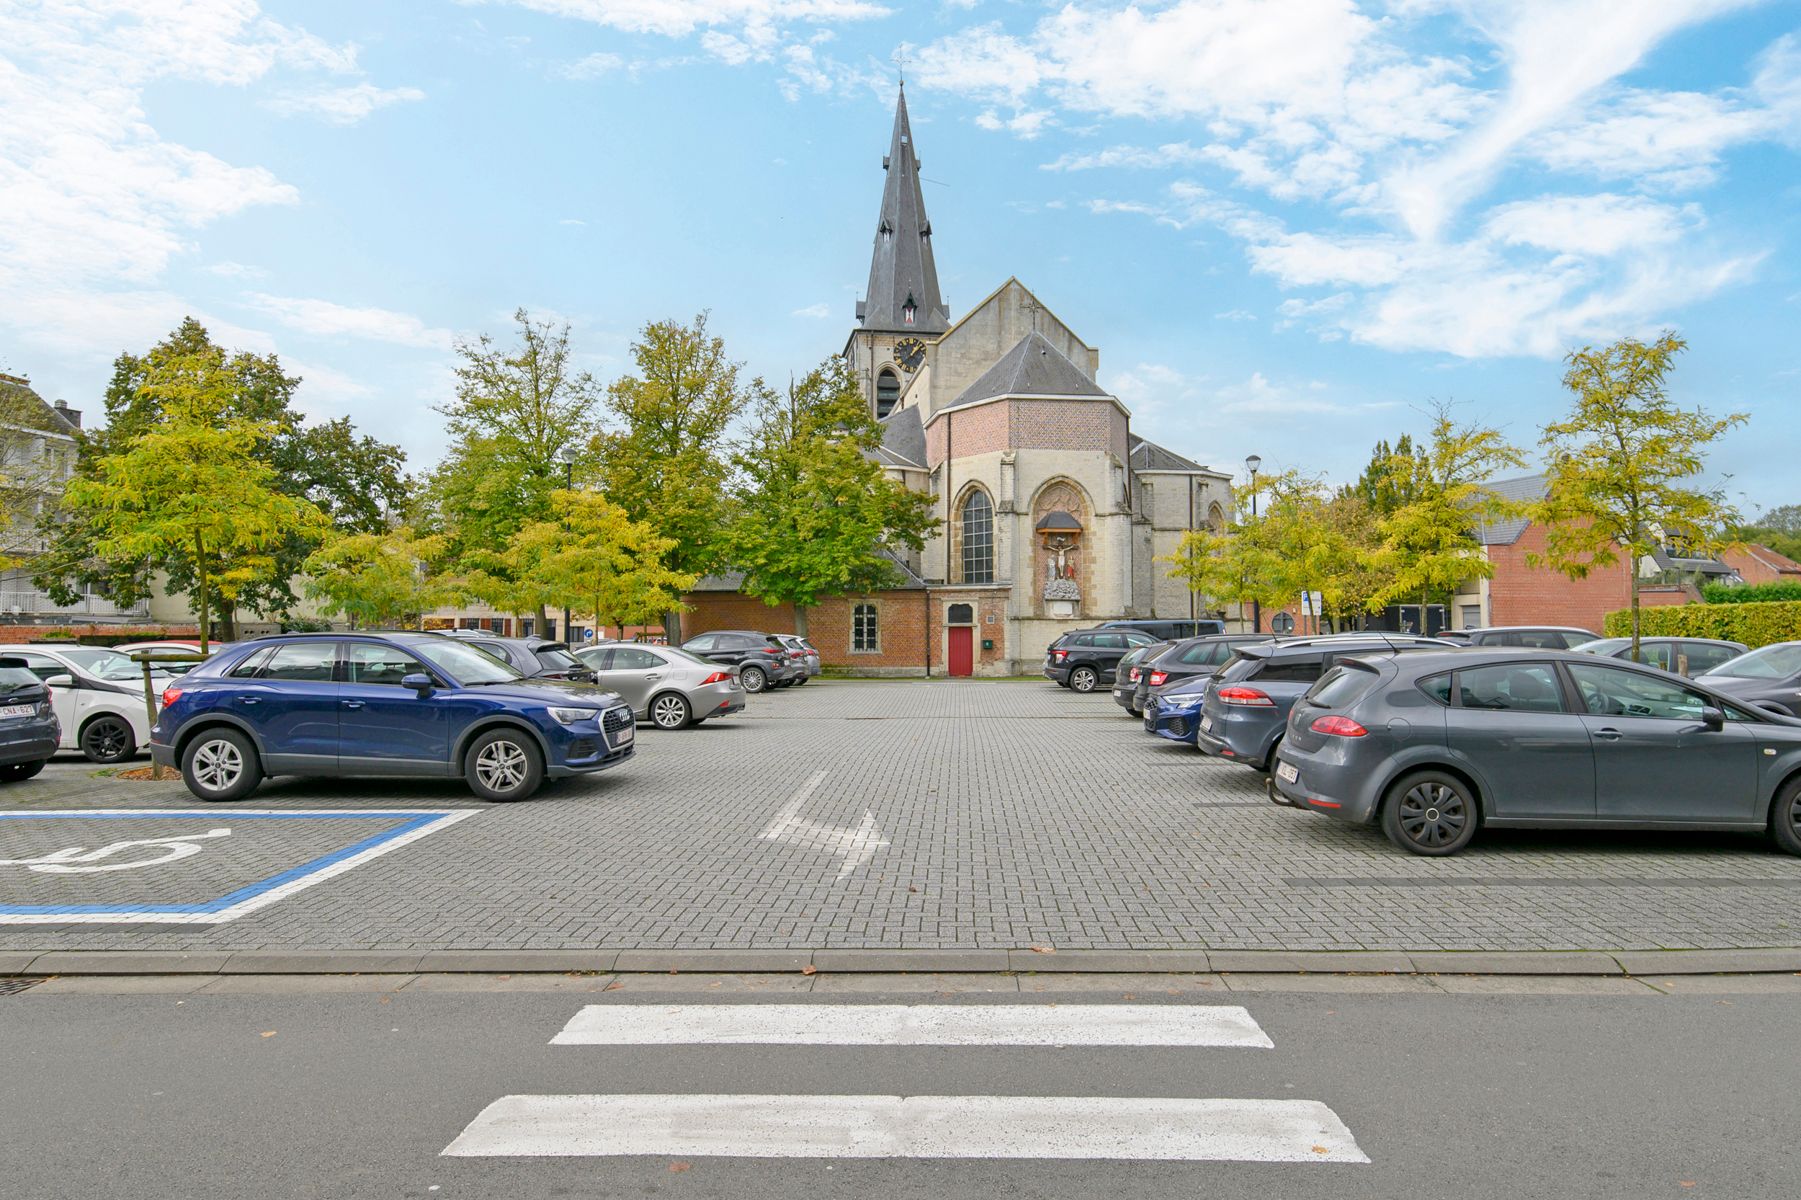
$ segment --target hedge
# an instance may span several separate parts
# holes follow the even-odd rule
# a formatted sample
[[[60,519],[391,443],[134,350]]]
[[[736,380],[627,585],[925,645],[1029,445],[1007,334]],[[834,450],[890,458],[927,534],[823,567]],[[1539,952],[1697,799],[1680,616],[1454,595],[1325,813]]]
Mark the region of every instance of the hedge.
[[[1801,601],[1801,582],[1773,582],[1761,584],[1743,584],[1709,583],[1702,588],[1703,599],[1710,604],[1720,604]]]
[[[1649,607],[1641,609],[1640,631],[1642,636],[1680,636],[1713,638],[1740,642],[1754,648],[1776,642],[1801,640],[1801,601],[1771,602],[1760,602]],[[1605,618],[1604,631],[1607,636],[1631,636],[1630,609],[1609,613]]]

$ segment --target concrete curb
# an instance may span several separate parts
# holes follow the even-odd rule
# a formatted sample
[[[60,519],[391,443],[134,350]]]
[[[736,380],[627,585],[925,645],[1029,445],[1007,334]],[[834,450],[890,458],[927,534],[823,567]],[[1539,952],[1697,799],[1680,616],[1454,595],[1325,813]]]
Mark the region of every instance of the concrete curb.
[[[255,975],[636,973],[975,974],[1291,974],[1613,976],[1801,973],[1801,948],[1774,947],[1730,950],[1519,952],[1461,951],[1402,951],[1068,950],[823,949],[819,950],[654,949],[373,951],[369,950],[238,951],[0,951],[0,976]]]

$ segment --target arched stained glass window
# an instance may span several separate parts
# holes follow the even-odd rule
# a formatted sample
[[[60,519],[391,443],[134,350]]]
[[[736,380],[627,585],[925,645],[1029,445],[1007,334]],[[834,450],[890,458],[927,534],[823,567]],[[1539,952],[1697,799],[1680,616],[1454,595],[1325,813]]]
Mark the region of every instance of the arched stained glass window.
[[[985,491],[977,490],[972,492],[964,502],[961,515],[961,548],[962,582],[968,584],[985,584],[994,582],[994,532],[992,504]]]

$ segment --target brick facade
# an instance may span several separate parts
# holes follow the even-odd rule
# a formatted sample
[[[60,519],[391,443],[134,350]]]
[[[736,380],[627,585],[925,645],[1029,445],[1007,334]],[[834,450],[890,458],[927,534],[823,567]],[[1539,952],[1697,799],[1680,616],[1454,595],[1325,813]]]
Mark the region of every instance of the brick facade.
[[[1740,548],[1727,551],[1721,555],[1722,561],[1735,570],[1746,584],[1784,583],[1801,582],[1801,564],[1759,544],[1751,544]]]
[[[1004,586],[895,589],[858,596],[829,597],[807,611],[807,637],[820,652],[823,665],[865,675],[948,675],[951,606],[969,605],[972,630],[975,673],[1002,674],[1009,668],[1007,605],[1009,589]],[[695,592],[683,597],[691,610],[683,616],[684,638],[719,629],[746,629],[769,633],[796,633],[795,613],[791,605],[768,606],[752,598],[729,592]],[[860,604],[876,608],[878,648],[871,652],[853,649],[853,615]]]

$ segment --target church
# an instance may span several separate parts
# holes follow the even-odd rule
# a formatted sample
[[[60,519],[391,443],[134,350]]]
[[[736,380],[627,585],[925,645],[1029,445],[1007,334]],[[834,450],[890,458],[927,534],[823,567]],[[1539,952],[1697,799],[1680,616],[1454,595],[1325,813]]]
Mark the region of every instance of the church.
[[[989,675],[1037,673],[1047,644],[1066,631],[1117,618],[1188,618],[1209,614],[1201,601],[1157,559],[1174,553],[1188,529],[1225,526],[1231,512],[1231,478],[1134,435],[1127,407],[1097,383],[1100,354],[1016,278],[1010,278],[954,322],[940,293],[934,250],[903,86],[897,102],[865,295],[843,350],[886,434],[877,458],[892,476],[935,498],[942,525],[923,550],[899,563],[897,587],[872,595],[843,597],[808,611],[808,633],[827,664],[874,674]],[[729,574],[701,582],[684,629],[747,628],[791,632],[794,613],[736,594],[737,581]]]

